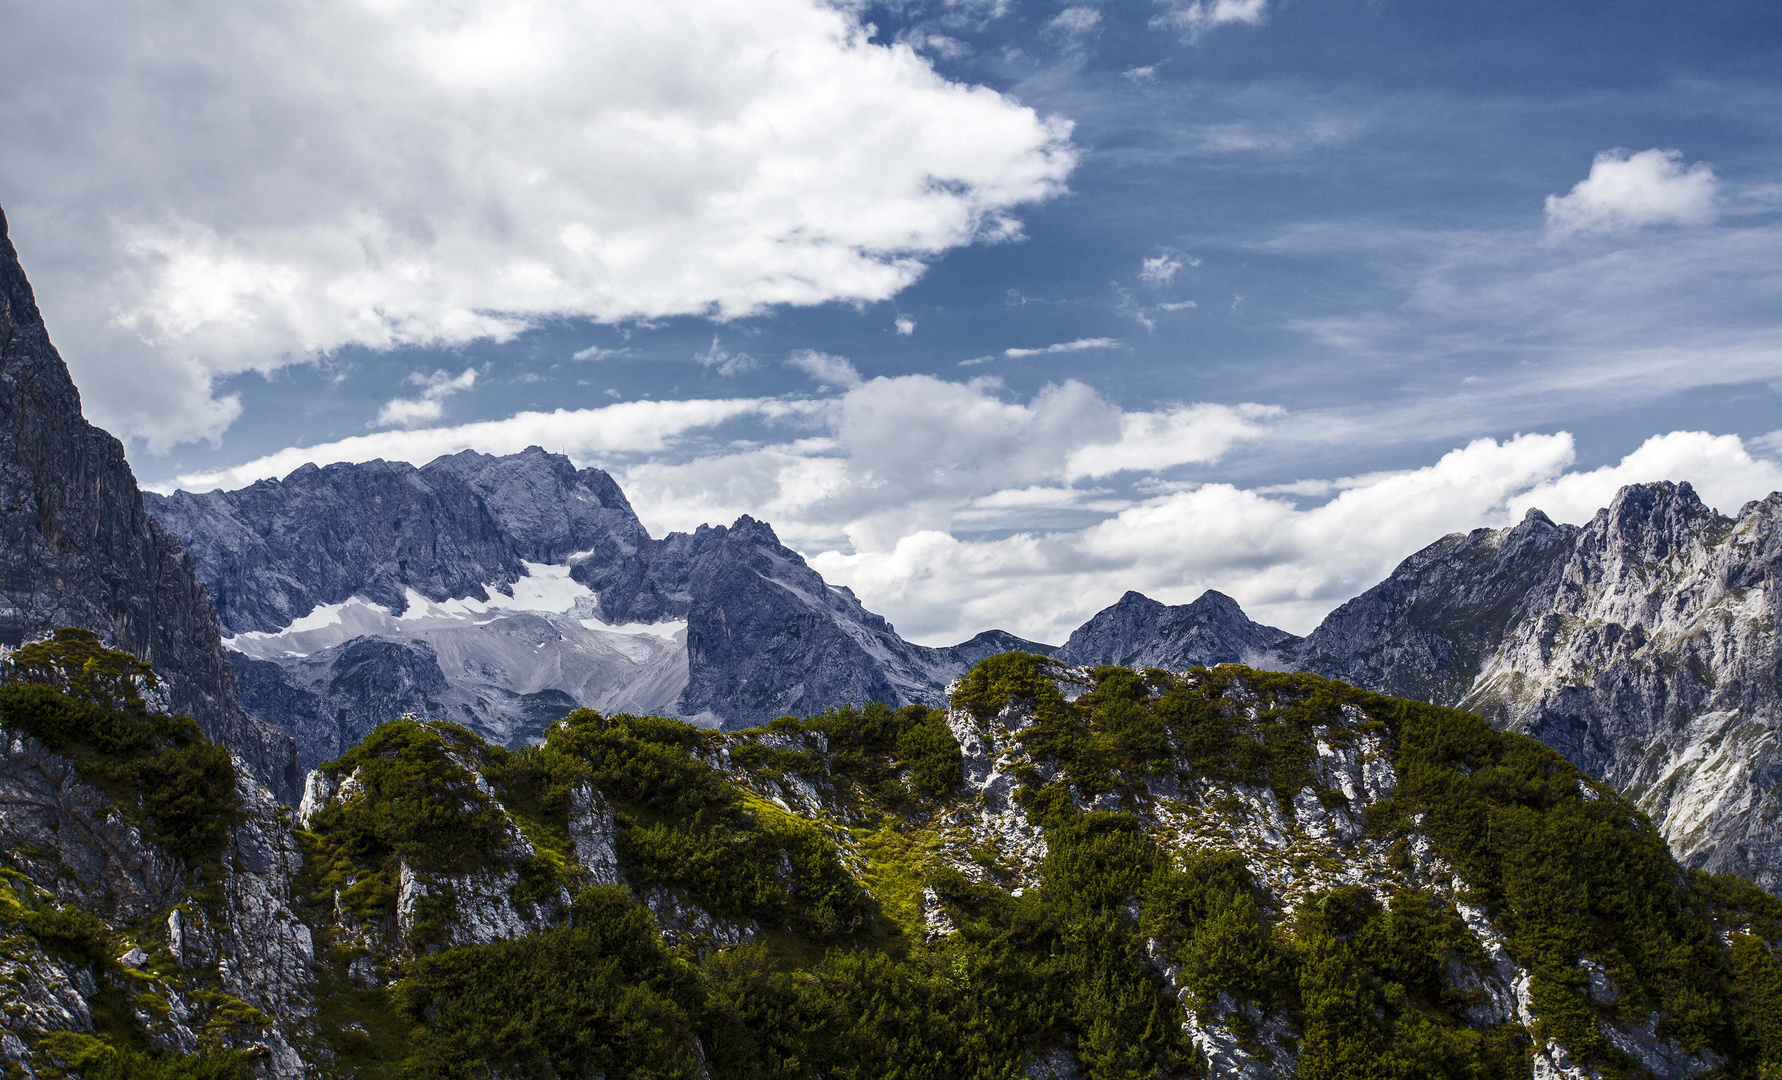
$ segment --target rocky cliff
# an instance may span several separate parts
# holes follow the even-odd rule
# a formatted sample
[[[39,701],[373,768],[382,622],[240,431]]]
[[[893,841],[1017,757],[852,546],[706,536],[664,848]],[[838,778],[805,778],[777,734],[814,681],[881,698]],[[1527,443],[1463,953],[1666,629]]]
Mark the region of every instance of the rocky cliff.
[[[236,704],[232,676],[221,646],[217,618],[183,546],[148,513],[120,441],[83,419],[79,394],[51,340],[0,213],[0,538],[0,645],[14,647],[64,625],[88,628],[113,645],[150,662],[164,678],[173,709],[194,716],[210,734],[240,756],[278,793],[294,798],[297,780],[289,737],[250,719]]]
[[[1782,887],[1782,657],[1776,634],[1782,561],[1782,493],[1750,504],[1728,519],[1707,508],[1687,484],[1657,483],[1627,487],[1583,528],[1555,526],[1535,512],[1515,528],[1448,538],[1406,561],[1387,581],[1340,608],[1306,641],[1302,665],[1352,681],[1477,711],[1502,728],[1529,733],[1628,794],[1657,821],[1679,858],[1691,865],[1733,870],[1776,890]]]
[[[287,809],[235,758],[205,740],[193,721],[153,713],[145,702],[94,692],[106,668],[130,670],[129,658],[63,629],[53,642],[27,646],[0,667],[0,1059],[10,1076],[197,1076],[153,1070],[154,1054],[208,1055],[218,1079],[251,1072],[281,1080],[311,1076],[310,1042],[316,1007],[312,932],[296,911],[302,857]],[[42,677],[50,667],[67,694],[18,680]],[[52,661],[21,673],[11,661],[48,652]]]

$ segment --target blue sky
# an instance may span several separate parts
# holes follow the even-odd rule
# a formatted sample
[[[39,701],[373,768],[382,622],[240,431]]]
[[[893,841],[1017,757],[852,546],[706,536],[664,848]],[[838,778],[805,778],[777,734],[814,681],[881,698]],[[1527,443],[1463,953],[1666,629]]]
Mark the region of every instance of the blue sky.
[[[1086,4],[908,3],[836,9],[776,0],[743,19],[705,0],[675,0],[647,19],[503,0],[473,18],[438,4],[341,2],[242,15],[223,5],[146,6],[129,21],[20,15],[31,74],[0,92],[0,201],[93,417],[126,437],[138,475],[151,485],[235,486],[307,461],[541,444],[613,470],[655,532],[753,513],[914,638],[944,642],[993,624],[1053,639],[1131,586],[1177,602],[1214,586],[1297,631],[1443,531],[1508,522],[1532,505],[1581,521],[1625,481],[1687,478],[1725,512],[1782,484],[1782,8],[1766,3],[1443,3],[1253,0]]]

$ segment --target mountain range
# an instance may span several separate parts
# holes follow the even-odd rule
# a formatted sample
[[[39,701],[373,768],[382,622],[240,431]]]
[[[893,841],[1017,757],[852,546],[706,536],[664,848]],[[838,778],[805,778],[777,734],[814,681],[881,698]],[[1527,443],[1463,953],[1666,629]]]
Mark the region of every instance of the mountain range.
[[[652,538],[611,476],[536,448],[502,458],[465,451],[419,467],[385,461],[310,467],[233,492],[139,493],[117,440],[87,423],[9,239],[0,258],[0,526],[7,539],[0,591],[0,644],[18,644],[60,625],[83,625],[155,666],[173,709],[193,716],[284,800],[295,801],[303,773],[398,715],[458,719],[501,745],[524,746],[574,707],[678,716],[705,725],[745,727],[846,702],[943,705],[948,686],[979,659],[1016,648],[1086,667],[1107,663],[1172,669],[1231,662],[1325,674],[1366,688],[1477,711],[1502,728],[1529,733],[1628,794],[1655,819],[1680,859],[1782,888],[1781,657],[1776,638],[1779,496],[1751,503],[1729,519],[1706,507],[1687,484],[1632,485],[1584,526],[1557,525],[1535,510],[1515,527],[1446,536],[1408,558],[1383,582],[1337,609],[1304,639],[1257,623],[1217,592],[1175,607],[1130,592],[1053,648],[996,630],[939,650],[907,642],[846,589],[831,586],[756,519]]]
[[[1747,505],[1732,519],[1715,514],[1684,484],[1631,485],[1584,527],[1555,524],[1534,510],[1517,527],[1445,537],[1407,559],[1383,582],[1337,609],[1304,639],[1250,620],[1235,601],[1215,591],[1175,607],[1129,592],[1053,648],[996,630],[944,650],[908,643],[847,590],[830,585],[755,519],[651,539],[610,475],[534,448],[502,459],[465,451],[418,468],[388,461],[311,467],[237,491],[147,497],[148,510],[192,551],[198,578],[213,591],[246,708],[296,735],[304,768],[345,751],[382,721],[406,714],[460,719],[485,736],[515,746],[539,739],[546,725],[576,707],[669,715],[737,729],[846,702],[941,705],[950,683],[983,656],[1015,647],[1084,667],[1108,664],[1176,670],[1228,662],[1316,672],[1368,688],[1480,712],[1499,726],[1532,734],[1630,795],[1653,816],[1684,861],[1782,885],[1782,796],[1777,795],[1782,688],[1775,628],[1782,495]]]
[[[1544,518],[1439,539],[1302,638],[1257,623],[1218,592],[1175,607],[1129,592],[1055,648],[994,630],[947,649],[912,645],[753,519],[651,538],[610,476],[543,451],[314,467],[233,492],[141,494],[117,440],[87,423],[0,220],[0,646],[0,1059],[9,1077],[187,1080],[483,1076],[762,1076],[1301,1077],[1752,1078],[1782,1069],[1782,905],[1779,888],[1777,571],[1782,495],[1719,516],[1685,484],[1632,485],[1583,527]]]

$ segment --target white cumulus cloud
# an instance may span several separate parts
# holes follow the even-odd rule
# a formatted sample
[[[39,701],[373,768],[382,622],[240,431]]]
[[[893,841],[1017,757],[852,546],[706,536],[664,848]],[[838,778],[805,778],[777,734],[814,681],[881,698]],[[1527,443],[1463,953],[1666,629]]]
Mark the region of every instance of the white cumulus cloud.
[[[1711,223],[1716,217],[1715,199],[1717,180],[1711,165],[1701,162],[1685,166],[1681,152],[1654,148],[1631,154],[1620,148],[1597,154],[1588,176],[1564,196],[1548,195],[1545,206],[1548,229],[1555,235],[1616,232],[1652,225],[1686,225]]]
[[[732,317],[784,304],[885,300],[921,275],[927,260],[974,239],[1018,236],[1017,208],[1058,193],[1075,161],[1067,122],[1042,116],[990,89],[944,79],[908,44],[874,44],[852,8],[819,0],[671,0],[624,6],[593,0],[269,0],[263,3],[74,0],[18,7],[7,15],[8,86],[29,87],[0,111],[0,188],[41,300],[96,422],[158,450],[183,440],[218,437],[240,408],[212,391],[221,376],[297,363],[352,344],[376,350],[507,338],[556,315],[611,320],[690,314]]]
[[[1125,410],[1074,379],[1049,385],[1024,398],[991,378],[957,382],[924,375],[863,379],[843,357],[804,351],[787,360],[839,392],[803,397],[624,402],[602,408],[522,413],[504,420],[379,432],[318,446],[291,448],[232,469],[179,477],[182,488],[236,487],[313,462],[388,458],[419,463],[466,448],[506,454],[534,443],[614,471],[645,524],[656,534],[750,514],[766,519],[834,583],[848,586],[910,638],[934,645],[961,640],[993,625],[1053,643],[1130,588],[1171,603],[1187,603],[1209,587],[1231,594],[1258,620],[1305,632],[1333,607],[1384,578],[1401,559],[1450,532],[1513,524],[1532,506],[1561,521],[1584,522],[1628,483],[1689,480],[1708,503],[1726,513],[1782,487],[1782,464],[1765,456],[1779,440],[1685,431],[1653,436],[1613,465],[1576,470],[1574,439],[1566,432],[1474,440],[1421,467],[1264,486],[1201,479],[1292,431],[1296,418],[1274,405],[1192,402]],[[747,441],[699,437],[731,422],[752,425]]]
[[[1139,411],[1123,413],[1119,438],[1114,442],[1088,444],[1072,452],[1064,472],[1068,479],[1103,477],[1122,472],[1155,472],[1185,464],[1217,461],[1238,443],[1258,438],[1266,433],[1266,423],[1286,415],[1281,408],[1247,403],[1234,406],[1204,403],[1158,411]]]
[[[372,426],[400,426],[411,427],[436,421],[442,417],[444,401],[453,394],[474,388],[478,372],[473,367],[456,376],[440,369],[430,375],[410,374],[408,381],[421,389],[417,397],[392,399],[383,405]]]
[[[1735,435],[1715,435],[1705,432],[1680,431],[1653,436],[1616,464],[1587,471],[1570,473],[1546,482],[1514,498],[1509,505],[1513,511],[1535,506],[1557,521],[1580,523],[1587,521],[1625,485],[1662,480],[1689,482],[1706,504],[1725,514],[1736,514],[1745,501],[1782,489],[1782,466],[1768,460],[1752,457],[1742,439]],[[1752,440],[1753,445],[1762,445],[1762,438]]]

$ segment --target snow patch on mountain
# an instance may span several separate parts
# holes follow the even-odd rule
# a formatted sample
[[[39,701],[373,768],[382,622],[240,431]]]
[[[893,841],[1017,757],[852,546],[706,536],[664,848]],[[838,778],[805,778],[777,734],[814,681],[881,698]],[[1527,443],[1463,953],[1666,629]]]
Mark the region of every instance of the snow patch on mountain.
[[[399,612],[362,596],[320,606],[278,631],[248,631],[223,640],[226,647],[258,660],[305,657],[365,635],[419,636],[422,632],[483,625],[513,614],[563,616],[591,633],[624,637],[651,636],[670,642],[684,642],[685,619],[613,624],[599,618],[599,594],[571,577],[572,566],[524,562],[525,574],[510,585],[487,584],[487,600],[471,596],[435,602],[412,588],[405,590],[406,607]],[[644,661],[656,650],[647,645],[635,649],[614,641],[608,647]]]

